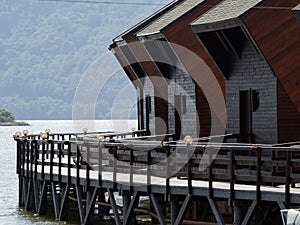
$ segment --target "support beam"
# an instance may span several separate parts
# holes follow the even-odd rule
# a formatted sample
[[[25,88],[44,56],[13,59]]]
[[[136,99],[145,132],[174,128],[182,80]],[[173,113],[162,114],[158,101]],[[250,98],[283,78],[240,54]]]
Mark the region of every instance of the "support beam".
[[[53,203],[54,211],[55,215],[55,219],[58,220],[59,220],[60,204],[59,206],[58,196],[56,190],[56,184],[53,182],[51,182],[51,188]]]
[[[38,188],[38,182],[35,178],[33,181],[33,190],[34,198],[35,212],[38,212],[39,199]]]
[[[128,210],[124,216],[123,225],[129,225],[130,223],[130,219],[133,213],[134,209],[137,205],[139,200],[139,196],[138,192],[134,192],[134,194],[130,203]]]
[[[85,216],[85,212],[83,207],[82,192],[81,194],[82,188],[82,187],[78,185],[75,185],[75,187],[77,198],[79,212],[81,223],[85,222],[84,221]]]
[[[280,207],[281,210],[286,209],[286,207],[284,203],[282,202],[278,202],[280,201],[277,202],[279,207]]]
[[[33,210],[36,208],[33,206],[34,202],[33,187],[33,183],[32,179],[30,179],[27,185],[27,186],[25,194],[25,208],[26,212],[28,210]]]
[[[156,196],[152,193],[150,196],[152,202],[155,210],[158,217],[158,222],[159,220],[160,225],[164,225],[166,224],[165,221],[164,216],[163,214],[160,206]]]
[[[116,225],[120,225],[122,224],[120,218],[119,213],[117,207],[117,205],[115,199],[114,194],[112,189],[109,188],[107,189],[111,205],[111,207],[113,211]]]
[[[123,189],[122,193],[123,207],[123,214],[127,214],[126,213],[129,207],[131,199],[131,196],[129,191],[124,191]]]
[[[67,220],[68,218],[68,211],[69,195],[69,185],[67,184],[64,188],[63,194],[62,195],[60,207],[59,218],[60,222],[62,220]]]
[[[177,218],[174,224],[174,225],[178,225],[182,224],[183,219],[189,204],[192,197],[192,195],[188,194],[190,195],[187,195],[178,214]]]
[[[250,221],[250,219],[251,219],[257,205],[257,201],[256,200],[252,201],[252,202],[244,218],[242,225],[248,225]]]
[[[24,206],[23,191],[23,179],[20,175],[18,180],[19,182],[19,197],[18,195],[19,199],[19,207],[20,207]]]
[[[171,199],[170,203],[171,205],[171,224],[174,224],[176,220],[178,213],[178,200],[176,196],[172,196]]]
[[[86,224],[92,221],[92,218],[95,207],[95,203],[98,192],[98,188],[96,187],[95,187],[89,200],[87,201],[86,206],[86,212],[84,222],[84,224]]]
[[[233,225],[238,225],[242,224],[242,219],[243,217],[241,208],[240,204],[237,203],[239,202],[235,201],[233,205],[233,216],[234,218]]]
[[[39,197],[38,212],[37,210],[38,215],[43,215],[47,214],[47,195],[48,183],[47,181],[43,181],[43,185],[42,186],[40,198]]]
[[[225,225],[224,219],[221,213],[220,212],[219,208],[216,202],[213,200],[209,198],[208,197],[208,201],[215,217],[218,224],[219,225]]]

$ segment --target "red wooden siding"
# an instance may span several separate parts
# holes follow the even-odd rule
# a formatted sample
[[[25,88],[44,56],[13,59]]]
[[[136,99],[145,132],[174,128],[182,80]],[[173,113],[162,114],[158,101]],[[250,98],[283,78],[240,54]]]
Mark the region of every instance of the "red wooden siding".
[[[119,47],[115,47],[114,49],[113,47],[115,57],[116,57],[119,62],[123,68],[125,72],[131,81],[135,81],[135,83],[134,84],[138,86],[140,89],[141,90],[143,89],[143,85],[142,84],[138,79],[138,77],[131,67],[128,63],[123,54],[120,48]]]
[[[300,0],[276,0],[263,1],[262,7],[253,9],[244,16],[243,19],[246,26],[261,50],[277,77],[282,86],[296,109],[300,114],[300,90],[299,86],[300,82],[300,26],[291,10],[295,6],[300,3]]]
[[[280,83],[278,83],[278,98],[277,96],[278,102],[278,143],[282,143],[300,140],[300,118],[299,114],[288,96]]]
[[[213,0],[204,3],[211,7],[200,7],[193,11],[171,26],[163,30],[164,35],[168,41],[184,47],[195,53],[198,56],[206,63],[214,74],[222,90],[224,97],[225,95],[225,79],[207,53],[205,49],[200,42],[196,34],[192,30],[189,24],[208,10],[215,5],[221,1],[219,0]],[[201,128],[200,132],[200,136],[207,136],[210,134],[211,122],[211,115],[210,108],[206,99],[199,86],[196,85],[196,102]],[[199,61],[187,57],[182,53],[177,51],[176,53],[187,70],[191,74],[198,74],[204,76],[203,71],[199,71]],[[226,113],[224,109],[224,112],[217,114],[218,119],[219,119],[225,128],[226,122]],[[211,95],[215,95],[215,88],[211,88],[211,93],[205,93]]]

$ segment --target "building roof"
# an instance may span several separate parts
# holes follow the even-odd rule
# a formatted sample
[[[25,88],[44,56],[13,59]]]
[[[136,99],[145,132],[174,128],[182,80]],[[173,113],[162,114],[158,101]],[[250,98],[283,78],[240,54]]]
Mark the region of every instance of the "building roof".
[[[126,31],[121,34],[112,40],[115,42],[117,42],[122,41],[124,36],[126,36],[126,35],[136,31],[136,29],[138,29],[143,25],[148,23],[146,22],[149,22],[153,20],[155,20],[155,18],[166,11],[170,10],[171,9],[177,5],[181,0],[175,0],[173,1],[151,15],[140,22]]]
[[[228,28],[239,25],[241,23],[239,19],[240,16],[259,3],[263,0],[224,0],[195,20],[191,24],[196,32],[204,32],[212,30],[223,29]]]
[[[292,10],[298,21],[300,24],[300,4],[298,5],[294,8]]]
[[[189,11],[191,10],[203,2],[205,1],[203,0],[185,0],[168,12],[164,14],[158,19],[151,23],[146,27],[144,29],[137,33],[137,36],[145,36],[159,33],[161,30],[170,24],[174,21],[178,19]]]
[[[300,4],[298,5],[294,8],[293,9],[293,10],[300,11]]]

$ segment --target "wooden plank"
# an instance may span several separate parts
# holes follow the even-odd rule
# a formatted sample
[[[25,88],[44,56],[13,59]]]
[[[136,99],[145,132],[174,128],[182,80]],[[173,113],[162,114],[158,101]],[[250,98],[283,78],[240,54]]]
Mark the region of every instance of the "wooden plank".
[[[165,219],[160,206],[156,196],[154,195],[156,194],[151,193],[150,196],[152,202],[156,213],[158,217],[158,222],[159,220],[160,225],[164,225],[166,224]]]

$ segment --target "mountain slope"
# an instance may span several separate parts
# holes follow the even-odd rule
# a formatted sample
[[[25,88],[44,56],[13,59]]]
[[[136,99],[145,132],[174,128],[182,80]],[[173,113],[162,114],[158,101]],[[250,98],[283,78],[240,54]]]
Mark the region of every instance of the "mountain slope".
[[[0,108],[6,108],[14,112],[18,119],[71,119],[72,113],[72,104],[76,88],[80,79],[92,62],[106,52],[109,44],[114,37],[158,9],[162,5],[106,4],[101,4],[49,2],[34,0],[0,0]],[[97,118],[109,118],[111,105],[114,97],[122,86],[127,85],[129,81],[123,73],[120,72],[112,77],[111,85],[99,101],[96,114]],[[133,0],[131,2],[149,3],[145,0]],[[152,3],[168,3],[157,0]],[[129,1],[117,0],[123,4]]]

